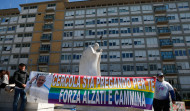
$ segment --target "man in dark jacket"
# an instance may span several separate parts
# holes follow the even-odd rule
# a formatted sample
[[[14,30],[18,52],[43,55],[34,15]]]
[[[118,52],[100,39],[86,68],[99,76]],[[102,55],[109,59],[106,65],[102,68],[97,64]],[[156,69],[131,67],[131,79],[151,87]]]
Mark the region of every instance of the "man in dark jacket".
[[[14,76],[15,87],[15,91],[13,105],[13,111],[17,111],[18,102],[21,96],[22,103],[21,101],[20,111],[24,111],[27,100],[26,97],[26,91],[25,93],[24,89],[26,86],[27,79],[29,76],[25,69],[26,67],[26,65],[22,63],[20,63],[19,66],[19,70],[15,71]]]

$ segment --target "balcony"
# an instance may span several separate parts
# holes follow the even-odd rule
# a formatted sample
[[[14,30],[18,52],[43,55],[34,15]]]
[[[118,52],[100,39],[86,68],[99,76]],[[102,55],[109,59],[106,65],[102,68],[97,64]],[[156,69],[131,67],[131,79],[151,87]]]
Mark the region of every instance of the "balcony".
[[[43,31],[51,31],[53,28],[53,24],[45,24],[43,27]]]
[[[171,41],[160,41],[160,47],[163,48],[168,48],[173,47],[173,42]]]
[[[171,34],[171,30],[168,28],[158,28],[158,32],[159,36],[170,36]]]
[[[45,15],[44,18],[45,21],[53,21],[54,19],[54,15],[53,14],[51,15]]]
[[[50,41],[52,37],[52,35],[50,34],[43,34],[41,38],[41,41]]]
[[[167,13],[166,12],[166,6],[162,5],[160,6],[155,6],[154,9],[155,14]]]
[[[166,56],[162,56],[162,60],[165,61],[175,61],[176,59],[174,55],[164,55]]]
[[[156,20],[157,25],[161,25],[168,24],[168,18],[164,16],[159,16],[161,17],[157,17],[155,18]]]
[[[41,46],[39,49],[39,51],[43,53],[51,51],[50,50],[50,46]]]
[[[163,73],[166,74],[177,74],[179,72],[175,69],[171,69],[169,70],[163,70]]]
[[[48,7],[46,10],[46,12],[54,12],[55,11],[55,7]]]

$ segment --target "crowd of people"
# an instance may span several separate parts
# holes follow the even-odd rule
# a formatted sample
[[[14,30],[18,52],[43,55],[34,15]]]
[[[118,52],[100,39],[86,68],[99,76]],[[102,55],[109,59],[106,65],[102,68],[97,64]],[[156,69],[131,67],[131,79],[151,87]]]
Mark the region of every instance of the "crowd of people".
[[[164,74],[160,72],[161,73],[158,73],[156,78],[157,78],[155,86],[155,90],[153,104],[154,111],[169,111],[170,109],[170,100],[172,100],[172,103],[175,104],[175,101],[180,101],[182,100],[176,88],[173,88],[171,84],[168,82],[164,80]],[[28,72],[26,70],[26,65],[22,63],[20,63],[18,67],[18,70],[14,72],[13,78],[15,85],[14,90],[14,92],[13,111],[17,111],[17,110],[19,99],[21,99],[21,102],[20,111],[24,111],[26,104],[27,100],[26,93],[29,89],[27,88],[32,86],[32,82],[36,79],[36,77],[32,78],[27,84],[27,80],[29,76]],[[9,71],[4,70],[0,70],[0,88],[5,88],[9,83],[10,74]],[[44,84],[45,80],[45,77],[41,76],[35,81],[37,81],[36,85],[39,87],[40,87]],[[46,100],[47,98],[49,96],[46,96]]]

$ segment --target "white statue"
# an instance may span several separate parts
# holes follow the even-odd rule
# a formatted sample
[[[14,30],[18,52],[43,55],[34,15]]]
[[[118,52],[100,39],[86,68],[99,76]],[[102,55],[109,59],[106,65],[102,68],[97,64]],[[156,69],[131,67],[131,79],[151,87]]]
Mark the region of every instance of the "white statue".
[[[79,75],[83,75],[96,76],[101,76],[100,67],[100,63],[101,59],[102,50],[101,48],[100,52],[97,52],[97,49],[99,49],[99,44],[97,43],[95,43],[93,47],[91,46],[90,46],[84,51],[80,60],[79,67]]]
[[[92,47],[93,46],[90,46],[84,51],[80,60],[79,69],[79,75],[83,75],[96,76],[101,76],[100,67],[101,55],[103,50],[101,49],[100,48],[100,52],[97,52],[98,47],[99,49],[99,45],[98,43],[94,43],[96,44]],[[76,108],[77,111],[135,111],[133,110],[138,111],[142,111],[144,110],[134,108],[122,107],[115,107],[99,106],[91,106],[85,105],[87,106],[81,105],[77,105]]]

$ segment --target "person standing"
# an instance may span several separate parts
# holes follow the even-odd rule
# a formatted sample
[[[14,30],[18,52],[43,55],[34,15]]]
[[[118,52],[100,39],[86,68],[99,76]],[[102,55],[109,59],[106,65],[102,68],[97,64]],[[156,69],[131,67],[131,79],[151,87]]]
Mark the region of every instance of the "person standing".
[[[9,84],[9,78],[10,74],[9,71],[4,70],[0,70],[0,88],[5,88],[5,86]]]
[[[14,77],[15,87],[15,91],[13,105],[13,111],[17,111],[17,108],[20,97],[22,101],[21,103],[20,110],[20,111],[24,111],[26,104],[27,101],[26,94],[25,90],[24,90],[26,86],[27,79],[29,76],[25,68],[26,68],[26,65],[22,63],[19,64],[19,68],[18,70],[14,72],[14,76],[13,79]]]
[[[170,107],[170,102],[169,93],[170,93],[173,105],[174,103],[175,105],[175,95],[173,87],[170,84],[170,83],[164,80],[164,74],[160,72],[160,73],[157,74],[157,80],[155,86],[155,90],[153,104],[154,111],[169,111]]]

